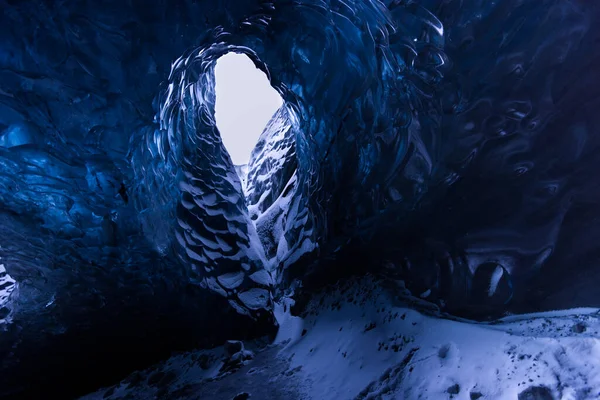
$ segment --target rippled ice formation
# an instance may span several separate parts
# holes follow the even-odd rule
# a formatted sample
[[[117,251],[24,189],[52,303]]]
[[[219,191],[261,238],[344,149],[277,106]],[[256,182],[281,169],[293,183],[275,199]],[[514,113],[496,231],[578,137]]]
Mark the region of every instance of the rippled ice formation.
[[[598,305],[598,124],[598,5],[578,0],[500,1],[462,0],[433,1],[309,0],[143,1],[64,2],[0,0],[0,256],[5,269],[0,278],[2,393],[17,395],[27,388],[76,394],[111,382],[176,350],[218,345],[226,338],[276,334],[273,303],[290,288],[309,290],[346,275],[374,272],[405,281],[409,289],[452,315],[476,319],[492,319],[507,313]],[[248,55],[285,100],[263,133],[251,157],[244,194],[240,177],[221,141],[214,117],[216,59],[231,51]],[[76,384],[64,386],[61,376],[71,376]],[[89,373],[98,366],[107,365],[102,374]]]

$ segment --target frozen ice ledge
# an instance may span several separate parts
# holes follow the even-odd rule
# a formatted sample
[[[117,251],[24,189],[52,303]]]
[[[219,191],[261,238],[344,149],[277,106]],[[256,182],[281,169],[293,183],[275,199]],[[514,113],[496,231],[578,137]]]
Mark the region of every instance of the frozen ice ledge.
[[[598,6],[594,2],[545,0],[354,1],[282,0],[58,2],[0,0],[0,257],[6,271],[0,273],[0,395],[35,396],[26,390],[77,395],[165,357],[172,351],[221,344],[224,339],[276,334],[272,302],[289,289],[309,291],[344,276],[369,272],[404,281],[412,292],[453,315],[474,319],[492,319],[505,314],[598,305],[600,193],[598,182],[599,104]],[[244,184],[223,145],[214,121],[216,59],[230,51],[247,54],[267,75],[285,102],[264,131],[252,155]],[[102,375],[90,372],[104,365]]]

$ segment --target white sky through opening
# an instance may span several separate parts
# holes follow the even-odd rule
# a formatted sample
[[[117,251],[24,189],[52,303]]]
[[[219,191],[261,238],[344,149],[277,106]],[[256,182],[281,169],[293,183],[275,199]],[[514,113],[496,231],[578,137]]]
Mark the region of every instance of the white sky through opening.
[[[215,69],[216,91],[215,118],[223,142],[235,165],[241,165],[248,164],[250,155],[267,123],[283,103],[281,96],[276,92],[263,72],[256,68],[253,62],[244,54],[228,53],[217,60]]]

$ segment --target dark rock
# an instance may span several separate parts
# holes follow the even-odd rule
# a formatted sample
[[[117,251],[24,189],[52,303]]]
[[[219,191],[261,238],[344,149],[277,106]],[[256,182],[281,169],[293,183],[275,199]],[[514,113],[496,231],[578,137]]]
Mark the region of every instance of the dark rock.
[[[551,391],[548,387],[542,386],[532,386],[518,394],[518,400],[556,400]]]
[[[454,384],[447,389],[447,393],[454,395],[458,394],[460,391],[460,385],[458,384]]]
[[[571,328],[572,332],[577,333],[583,333],[585,332],[587,328],[585,324],[580,322],[576,324]]]
[[[445,345],[441,347],[438,352],[438,357],[441,359],[445,359],[448,355],[450,348],[450,346],[449,345]]]

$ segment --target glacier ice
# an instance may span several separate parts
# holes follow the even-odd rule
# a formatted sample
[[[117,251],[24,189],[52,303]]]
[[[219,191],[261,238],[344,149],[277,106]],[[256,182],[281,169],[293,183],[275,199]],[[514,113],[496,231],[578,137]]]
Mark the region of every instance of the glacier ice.
[[[10,320],[10,308],[6,305],[9,301],[12,294],[16,287],[16,283],[14,279],[7,273],[6,269],[3,264],[0,264],[0,326],[7,324]]]
[[[506,313],[597,305],[598,253],[598,117],[598,4],[580,1],[380,0],[222,0],[66,2],[0,0],[0,254],[10,284],[0,297],[7,319],[0,335],[0,393],[21,393],[35,370],[42,387],[61,387],[52,358],[60,351],[71,356],[63,364],[83,376],[73,393],[144,365],[175,349],[211,346],[233,332],[257,335],[274,333],[273,299],[292,288],[312,289],[342,276],[369,271],[404,280],[409,289],[457,316],[486,319]],[[228,52],[244,54],[265,73],[284,102],[261,135],[246,172],[236,168],[221,141],[215,121],[215,63]],[[100,377],[87,373],[94,363],[107,366],[118,353],[123,361]],[[153,356],[142,351],[159,343]],[[119,331],[122,341],[110,340]]]

